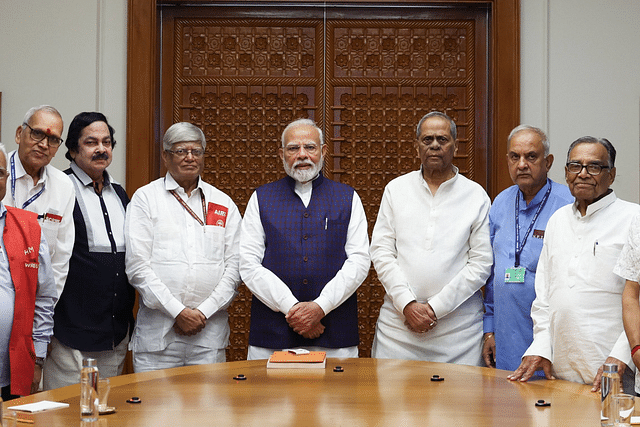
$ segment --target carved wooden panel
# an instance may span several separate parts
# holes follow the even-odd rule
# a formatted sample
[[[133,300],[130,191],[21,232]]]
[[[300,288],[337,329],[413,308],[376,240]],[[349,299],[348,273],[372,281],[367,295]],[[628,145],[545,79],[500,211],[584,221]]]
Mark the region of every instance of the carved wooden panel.
[[[458,124],[459,151],[454,161],[464,174],[473,179],[477,166],[474,160],[476,141],[475,56],[482,54],[475,51],[474,20],[377,20],[347,19],[322,21],[314,19],[229,19],[175,18],[173,29],[172,55],[169,60],[173,77],[162,91],[169,113],[164,128],[176,121],[189,121],[203,128],[207,139],[204,179],[231,196],[243,212],[255,187],[285,176],[277,152],[282,130],[293,118],[311,117],[323,128],[330,151],[325,163],[325,174],[334,179],[352,185],[358,192],[364,204],[371,233],[384,187],[391,179],[420,167],[414,146],[416,123],[426,113],[433,110],[446,111]],[[369,356],[377,319],[384,292],[372,267],[365,283],[357,290],[360,334],[360,356]],[[245,359],[250,321],[250,292],[241,284],[238,296],[230,308],[231,339],[227,354],[228,361]]]

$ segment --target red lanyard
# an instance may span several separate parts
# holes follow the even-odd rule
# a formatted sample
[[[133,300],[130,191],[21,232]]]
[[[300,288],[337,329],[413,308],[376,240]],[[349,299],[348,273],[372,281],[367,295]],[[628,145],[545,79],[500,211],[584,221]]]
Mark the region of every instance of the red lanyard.
[[[195,213],[187,204],[177,193],[175,190],[170,190],[170,192],[183,207],[189,212],[192,217],[196,219],[201,226],[205,226],[205,224]],[[203,216],[206,221],[206,215],[207,215],[205,202],[205,198],[203,194],[202,189],[200,192],[202,204]]]

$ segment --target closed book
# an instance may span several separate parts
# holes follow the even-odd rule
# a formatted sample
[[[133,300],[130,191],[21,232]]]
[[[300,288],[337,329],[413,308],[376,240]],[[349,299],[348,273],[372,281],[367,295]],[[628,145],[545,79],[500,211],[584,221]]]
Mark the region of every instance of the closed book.
[[[285,369],[312,368],[326,368],[326,352],[318,351],[313,351],[306,354],[296,354],[286,351],[275,351],[270,357],[267,363],[267,368]]]

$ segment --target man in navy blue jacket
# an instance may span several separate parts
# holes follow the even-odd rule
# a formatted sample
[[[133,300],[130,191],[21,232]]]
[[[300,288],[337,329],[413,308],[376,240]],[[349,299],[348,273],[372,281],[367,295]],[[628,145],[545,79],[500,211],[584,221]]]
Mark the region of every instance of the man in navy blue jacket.
[[[353,188],[324,177],[321,170],[328,147],[323,143],[322,132],[310,119],[299,119],[289,124],[284,130],[279,151],[287,177],[259,187],[249,201],[242,224],[240,248],[240,271],[242,279],[254,295],[252,303],[248,359],[265,359],[274,351],[293,347],[326,352],[328,357],[357,357],[359,344],[356,290],[367,276],[370,265],[368,246],[367,224],[362,202]]]

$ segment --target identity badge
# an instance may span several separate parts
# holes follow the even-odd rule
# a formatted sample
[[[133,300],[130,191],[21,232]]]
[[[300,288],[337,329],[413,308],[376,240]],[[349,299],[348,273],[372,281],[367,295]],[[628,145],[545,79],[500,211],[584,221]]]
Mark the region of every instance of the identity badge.
[[[208,204],[206,225],[212,225],[221,227],[225,227],[228,212],[228,208],[222,205],[217,204],[210,202]]]
[[[525,275],[525,267],[513,267],[511,268],[507,268],[505,274],[505,283],[524,283]]]

